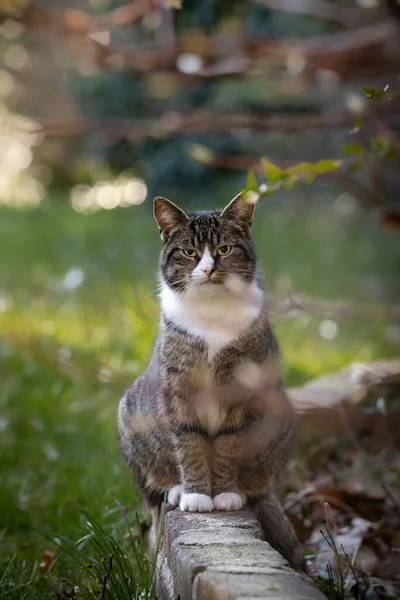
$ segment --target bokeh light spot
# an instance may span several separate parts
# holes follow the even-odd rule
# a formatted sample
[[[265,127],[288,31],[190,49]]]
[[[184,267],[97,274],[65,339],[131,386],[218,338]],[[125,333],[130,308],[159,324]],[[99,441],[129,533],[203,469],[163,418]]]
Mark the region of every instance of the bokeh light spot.
[[[321,337],[328,340],[332,340],[333,339],[337,336],[338,332],[338,326],[334,321],[326,319],[327,320],[322,320],[319,326],[319,333]]]

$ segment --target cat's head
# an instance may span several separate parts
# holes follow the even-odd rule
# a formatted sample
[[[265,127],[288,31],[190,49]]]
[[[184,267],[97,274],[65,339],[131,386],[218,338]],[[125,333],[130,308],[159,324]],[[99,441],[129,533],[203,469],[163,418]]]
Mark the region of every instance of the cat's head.
[[[256,256],[250,233],[255,204],[248,203],[242,194],[238,194],[222,211],[187,213],[165,198],[157,197],[154,202],[154,213],[163,241],[160,264],[161,276],[170,289],[180,292],[195,290],[199,285],[204,289],[216,289],[215,286],[223,286],[232,292],[243,290],[254,281],[256,270]]]

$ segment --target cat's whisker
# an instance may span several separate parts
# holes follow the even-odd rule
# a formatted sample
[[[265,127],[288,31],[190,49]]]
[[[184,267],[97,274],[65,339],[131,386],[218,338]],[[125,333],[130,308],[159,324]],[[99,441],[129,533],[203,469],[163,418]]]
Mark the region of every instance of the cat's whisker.
[[[186,289],[182,300],[183,304],[187,303],[188,300],[193,290],[195,285],[193,281],[190,281]]]
[[[186,276],[182,275],[182,273],[180,273],[180,274],[166,278],[164,276],[159,278],[158,286],[161,288],[166,285],[174,285],[180,283],[187,282],[188,280]]]
[[[172,281],[176,279],[177,278],[182,278],[182,274],[180,273],[176,273],[178,274],[172,275],[165,280],[168,281]]]
[[[234,267],[232,270],[233,273],[244,273],[248,275],[249,271],[249,269],[247,268]],[[259,272],[257,272],[257,276],[265,279],[265,275],[263,273]]]
[[[188,284],[187,280],[186,279],[184,280],[179,280],[175,282],[172,284],[174,288],[177,286],[178,286],[178,292],[180,288],[181,289],[184,289]]]
[[[186,277],[184,278],[181,277],[180,279],[172,280],[172,277],[169,278],[165,280],[165,283],[161,278],[158,286],[159,294],[162,293],[163,287],[166,283],[168,285],[172,285],[175,289],[176,285],[177,287],[176,291],[180,292],[184,290],[188,284],[189,283]]]
[[[175,284],[188,281],[186,277],[183,277],[182,279],[182,275],[177,275],[179,276],[173,276],[169,278],[168,277],[165,281],[165,283],[170,284]],[[160,281],[161,285],[164,283],[163,281]]]
[[[247,269],[234,269],[232,272],[233,275],[238,275],[240,276],[242,274],[248,276],[249,274],[249,270]],[[257,278],[262,280],[266,282],[266,278],[263,274],[257,273]]]

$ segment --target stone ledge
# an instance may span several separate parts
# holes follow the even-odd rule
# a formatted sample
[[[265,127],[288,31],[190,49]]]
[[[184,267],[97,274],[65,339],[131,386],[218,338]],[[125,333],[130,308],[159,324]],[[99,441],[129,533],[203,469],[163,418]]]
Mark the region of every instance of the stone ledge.
[[[162,545],[157,560],[158,571],[157,594],[159,600],[252,600],[265,598],[271,600],[322,600],[326,597],[306,581],[265,541],[259,524],[254,514],[249,509],[233,513],[186,513],[175,510],[167,513],[165,517]]]
[[[162,545],[157,559],[158,573],[157,591],[159,600],[254,600],[258,599],[279,600],[322,600],[326,597],[290,567],[288,563],[265,541],[259,524],[254,514],[248,510],[232,513],[184,513],[177,510],[168,512],[165,518]],[[360,387],[366,390],[377,381],[381,382],[400,372],[400,360],[392,361],[382,361],[356,366],[357,393],[354,393],[354,366],[340,372],[317,378],[300,388],[287,390],[295,409],[300,416],[300,425],[310,440],[313,435],[334,435],[342,430],[344,409],[349,426],[359,426],[363,421],[359,417],[357,403],[360,397]],[[154,549],[157,526],[156,518],[149,539],[149,545]],[[307,415],[313,416],[307,431]]]

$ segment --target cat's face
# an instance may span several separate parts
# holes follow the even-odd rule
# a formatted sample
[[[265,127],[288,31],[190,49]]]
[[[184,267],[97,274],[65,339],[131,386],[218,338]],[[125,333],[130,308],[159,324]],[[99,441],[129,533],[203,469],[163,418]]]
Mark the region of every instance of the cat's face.
[[[172,289],[178,292],[187,292],[198,288],[216,290],[215,286],[222,286],[233,292],[243,290],[254,281],[256,269],[256,259],[254,247],[250,237],[250,230],[254,209],[254,205],[245,202],[244,198],[239,195],[222,211],[192,213],[188,214],[167,199],[157,197],[154,202],[154,211],[164,244],[161,254],[160,267],[163,280]]]

